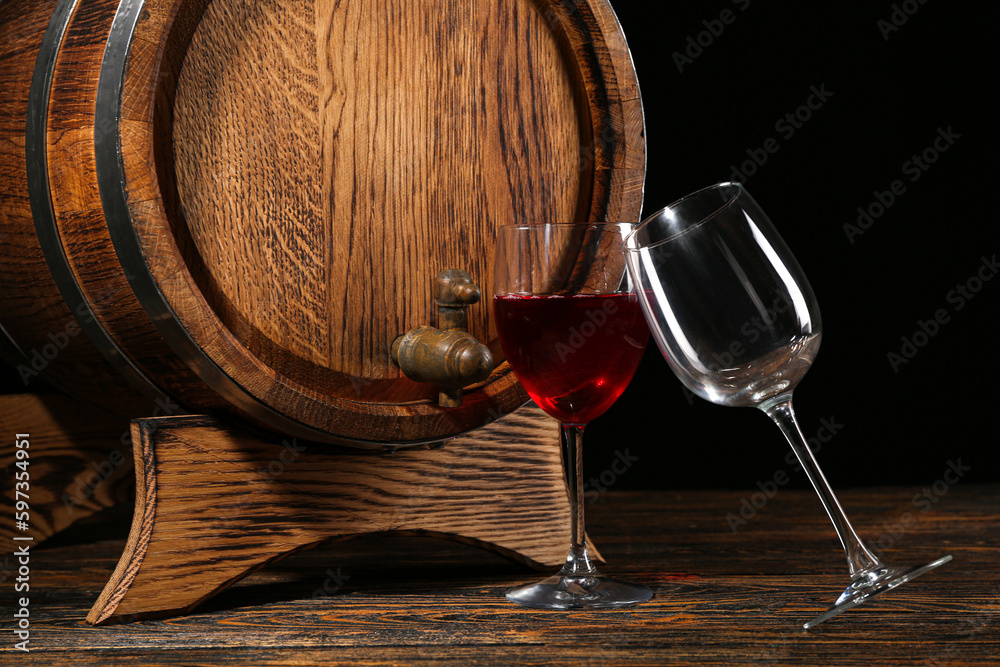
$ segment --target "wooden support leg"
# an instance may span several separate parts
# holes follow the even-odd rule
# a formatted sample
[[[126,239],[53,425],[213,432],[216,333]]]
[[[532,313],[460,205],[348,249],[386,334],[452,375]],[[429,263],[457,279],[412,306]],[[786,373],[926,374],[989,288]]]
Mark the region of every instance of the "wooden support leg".
[[[59,394],[45,395],[0,395],[0,469],[8,471],[0,498],[0,536],[8,543],[13,535],[32,536],[36,545],[76,522],[109,507],[132,500],[132,450],[127,420],[108,416],[71,398]],[[22,530],[15,523],[15,472],[28,472],[28,530]],[[29,444],[23,470],[17,467],[16,434],[26,434]]]
[[[563,562],[569,539],[569,508],[558,441],[558,424],[534,408],[522,409],[492,425],[433,449],[401,449],[391,454],[343,450],[277,438],[269,442],[205,417],[170,417],[133,422],[136,469],[136,509],[130,536],[120,563],[87,618],[93,624],[186,613],[240,579],[275,560],[330,539],[384,531],[400,531],[424,533],[476,544],[537,567],[555,567]]]

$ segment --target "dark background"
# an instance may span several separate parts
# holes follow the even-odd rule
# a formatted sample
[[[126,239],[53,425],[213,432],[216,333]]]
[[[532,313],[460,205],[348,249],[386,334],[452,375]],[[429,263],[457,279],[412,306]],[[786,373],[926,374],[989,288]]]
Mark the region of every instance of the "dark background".
[[[841,426],[817,456],[833,486],[933,483],[953,461],[970,468],[962,482],[999,480],[997,323],[1000,277],[989,282],[959,310],[948,293],[977,274],[983,260],[1000,252],[994,201],[997,152],[996,37],[992,32],[1000,18],[996,3],[897,2],[907,21],[890,32],[893,2],[835,3],[706,0],[664,3],[645,0],[612,0],[631,47],[644,98],[648,146],[645,216],[694,190],[725,179],[770,137],[780,146],[744,183],[774,222],[803,267],[819,300],[824,326],[822,351],[796,393],[796,408],[805,435],[815,437],[824,418]],[[760,411],[716,406],[686,394],[652,345],[635,379],[618,403],[589,428],[587,476],[609,475],[617,449],[639,459],[614,481],[615,488],[752,487],[785,469],[799,486],[807,483],[784,459],[789,450],[777,427]],[[843,227],[899,179],[907,189],[852,245]],[[887,358],[943,307],[951,319],[895,373]],[[915,182],[903,164],[933,144],[940,127],[961,135]],[[813,85],[833,94],[789,139],[786,125],[775,124],[807,102]],[[702,53],[679,69],[674,57],[702,33]],[[716,37],[703,25],[732,10],[734,20]]]
[[[997,308],[1000,279],[991,280],[960,309],[947,296],[1000,251],[995,212],[996,66],[995,30],[1000,14],[993,3],[950,4],[937,0],[896,3],[906,22],[890,32],[893,2],[824,3],[709,0],[664,3],[647,0],[614,0],[614,5],[629,40],[644,95],[648,143],[647,214],[694,190],[727,179],[772,137],[779,147],[743,181],[770,216],[808,274],[823,313],[823,348],[795,398],[804,433],[816,437],[825,419],[837,432],[820,447],[819,458],[835,487],[888,484],[927,485],[942,477],[952,461],[968,468],[962,482],[1000,480],[997,431]],[[586,466],[591,489],[602,488],[601,477],[617,489],[703,487],[752,488],[786,470],[797,487],[806,482],[785,459],[789,450],[777,428],[757,410],[718,407],[686,394],[652,345],[633,383],[616,405],[588,428]],[[894,371],[887,358],[941,308],[951,317],[912,359]],[[852,244],[843,228],[898,179],[907,188]],[[960,137],[915,181],[903,166],[949,129]],[[832,94],[791,136],[783,119],[808,101],[814,87]],[[11,368],[1,367],[0,385],[12,391],[20,385]],[[730,24],[717,23],[723,10],[732,11]],[[700,54],[687,40],[701,39]]]

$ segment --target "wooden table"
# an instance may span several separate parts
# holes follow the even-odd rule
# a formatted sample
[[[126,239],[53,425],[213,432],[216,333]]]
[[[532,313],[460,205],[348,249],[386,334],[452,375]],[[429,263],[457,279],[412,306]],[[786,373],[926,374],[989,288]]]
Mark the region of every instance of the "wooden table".
[[[537,575],[481,550],[418,536],[381,536],[333,544],[289,558],[223,592],[187,617],[103,627],[89,626],[84,618],[119,557],[127,531],[128,517],[106,517],[102,524],[75,529],[34,550],[31,559],[31,653],[14,652],[10,624],[12,559],[5,560],[3,664],[44,665],[414,664],[422,662],[470,665],[567,663],[623,665],[696,663],[706,665],[823,664],[850,665],[996,665],[1000,657],[1000,487],[957,484],[925,501],[919,487],[842,491],[841,499],[860,532],[872,542],[881,542],[890,563],[918,563],[951,552],[954,562],[808,632],[801,625],[824,609],[846,584],[846,565],[829,524],[812,492],[782,489],[734,533],[726,515],[739,516],[742,500],[762,502],[753,492],[701,491],[646,493],[608,492],[588,507],[590,532],[610,562],[605,568],[653,587],[655,600],[629,610],[575,613],[530,611],[505,602],[504,589]]]

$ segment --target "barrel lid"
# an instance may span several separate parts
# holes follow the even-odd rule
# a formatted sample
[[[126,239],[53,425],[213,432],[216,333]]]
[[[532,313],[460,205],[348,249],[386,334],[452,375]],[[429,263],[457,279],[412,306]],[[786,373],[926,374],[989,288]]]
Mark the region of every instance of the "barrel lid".
[[[283,431],[332,442],[404,444],[440,440],[489,423],[522,404],[527,397],[504,362],[486,381],[469,389],[460,408],[439,407],[436,388],[404,378],[388,354],[394,338],[415,327],[436,322],[431,280],[441,269],[462,268],[490,295],[496,228],[503,224],[597,220],[639,220],[645,164],[642,110],[634,69],[619,25],[607,2],[514,0],[442,3],[426,1],[316,2],[147,1],[144,14],[123,4],[111,35],[129,42],[120,74],[119,126],[123,216],[107,216],[117,251],[148,313],[177,352],[238,410]],[[488,299],[470,310],[469,331],[503,360]],[[101,73],[114,81],[113,64]]]

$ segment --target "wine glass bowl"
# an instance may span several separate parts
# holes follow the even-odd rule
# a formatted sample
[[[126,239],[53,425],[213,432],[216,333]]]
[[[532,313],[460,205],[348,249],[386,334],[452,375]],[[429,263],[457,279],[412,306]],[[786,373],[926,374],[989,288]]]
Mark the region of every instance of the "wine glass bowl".
[[[634,294],[582,293],[570,295],[539,295],[507,294],[494,298],[496,319],[503,322],[502,344],[507,358],[521,383],[540,407],[562,423],[586,424],[602,414],[615,402],[629,382],[634,372],[636,359],[641,358],[647,336],[642,311]],[[607,354],[606,345],[626,346]],[[643,337],[636,341],[638,331]]]
[[[793,389],[809,368],[818,351],[821,338],[821,317],[809,283],[792,255],[758,207],[733,207],[738,198],[750,198],[737,184],[726,184],[692,195],[646,219],[627,240],[634,274],[639,276],[641,293],[654,338],[673,371],[693,393],[716,404],[735,406],[755,406]],[[684,278],[656,280],[659,275]]]
[[[612,608],[632,605],[652,598],[652,592],[645,586],[613,580],[600,573],[588,556],[584,524],[582,477],[582,436],[587,423],[604,413],[624,391],[643,355],[648,337],[648,328],[627,270],[623,242],[633,225],[611,223],[578,223],[506,226],[499,229],[494,274],[494,319],[506,359],[526,391],[545,412],[559,421],[571,511],[571,543],[566,562],[560,573],[543,581],[510,590],[506,598],[524,606],[545,609]]]
[[[807,629],[950,560],[950,555],[916,568],[899,568],[883,565],[856,533],[809,448],[797,422],[792,403],[793,392],[817,356],[822,336],[818,303],[801,268],[762,209],[739,183],[721,183],[691,194],[646,219],[626,239],[627,263],[653,336],[672,370],[694,394],[719,405],[757,407],[771,417],[783,432],[818,495],[844,547],[852,582],[828,611],[804,625]]]

